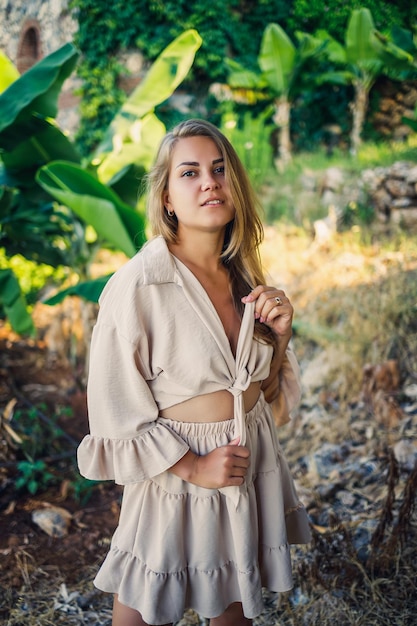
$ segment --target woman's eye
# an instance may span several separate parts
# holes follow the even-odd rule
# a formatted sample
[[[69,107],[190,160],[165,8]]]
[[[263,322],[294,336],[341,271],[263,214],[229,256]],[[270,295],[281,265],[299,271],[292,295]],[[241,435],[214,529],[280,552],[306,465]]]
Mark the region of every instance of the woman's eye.
[[[222,165],[223,166],[219,166],[214,169],[214,173],[217,174],[224,174],[225,170],[224,166]]]
[[[187,170],[183,172],[181,176],[184,177],[190,177],[194,175],[196,173],[192,170]]]

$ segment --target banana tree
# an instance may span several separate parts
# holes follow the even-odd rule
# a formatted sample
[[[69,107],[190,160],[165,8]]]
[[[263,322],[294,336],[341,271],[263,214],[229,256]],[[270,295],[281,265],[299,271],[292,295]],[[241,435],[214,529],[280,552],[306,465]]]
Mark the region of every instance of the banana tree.
[[[322,40],[301,32],[296,33],[298,45],[294,44],[282,28],[276,22],[267,25],[263,34],[258,61],[261,70],[260,74],[249,71],[233,62],[229,66],[231,70],[228,82],[232,90],[247,89],[264,98],[266,93],[272,97],[275,109],[272,121],[279,127],[279,150],[280,164],[285,165],[291,160],[292,156],[290,133],[290,122],[292,105],[299,92],[301,76],[305,70],[306,63],[314,57],[318,57],[322,52],[326,44]]]
[[[369,94],[377,78],[382,74],[386,74],[393,70],[406,68],[410,69],[413,65],[413,58],[411,54],[393,43],[376,31],[371,13],[367,7],[352,11],[345,35],[345,43],[344,47],[332,38],[324,31],[319,32],[318,36],[327,42],[326,50],[329,60],[339,65],[345,65],[345,70],[326,73],[321,76],[320,81],[324,82],[328,81],[341,84],[351,84],[354,89],[354,100],[352,104],[352,113],[353,117],[350,144],[352,155],[357,154],[361,141],[361,136],[369,101]]]
[[[202,43],[202,39],[196,30],[191,29],[184,32],[168,45],[152,65],[143,79],[123,105],[109,126],[102,141],[93,155],[93,162],[98,165],[97,173],[101,181],[107,184],[132,164],[138,164],[148,169],[153,161],[159,141],[165,133],[165,128],[154,114],[155,108],[168,99],[185,78],[191,68],[196,54]]]
[[[57,111],[57,96],[64,81],[74,69],[78,54],[72,46],[67,45],[43,60],[21,77],[15,67],[4,55],[0,56],[0,146],[0,244],[8,257],[19,253],[36,262],[54,265],[70,265],[79,251],[78,247],[80,223],[64,208],[53,206],[53,199],[35,181],[34,177],[38,168],[53,158],[65,158],[72,161],[78,161],[79,157],[76,150],[69,140],[51,121]],[[27,332],[34,329],[30,317],[24,304],[24,297],[21,292],[17,295],[19,284],[10,269],[4,269],[0,283],[0,300],[3,309],[17,332]]]
[[[39,216],[40,208],[46,199],[55,220],[57,213],[64,212],[71,216],[79,227],[77,231],[84,251],[83,269],[87,268],[98,246],[107,246],[121,250],[132,256],[145,240],[145,222],[137,204],[140,178],[149,166],[165,129],[154,113],[154,108],[169,97],[188,72],[202,41],[197,32],[192,30],[182,34],[162,53],[150,70],[146,78],[125,103],[111,124],[104,142],[91,158],[82,163],[74,146],[53,122],[57,109],[57,99],[63,80],[74,67],[78,54],[72,43],[42,60],[16,81],[0,97],[0,146],[2,162],[0,176],[0,219],[7,209],[10,214],[13,197],[14,207],[13,217],[25,209],[28,215]],[[72,293],[78,293],[84,298],[96,300],[105,281],[101,279],[96,283],[72,288]],[[98,236],[94,245],[87,244],[85,234],[87,224],[93,227]],[[74,260],[70,263],[60,260],[76,270],[81,277],[84,273]],[[32,198],[33,205],[24,204],[25,196]],[[2,221],[0,235],[5,230]]]
[[[103,140],[91,157],[84,171],[64,161],[52,162],[39,169],[36,180],[53,198],[69,207],[84,221],[93,226],[103,245],[109,244],[131,256],[139,249],[146,239],[144,214],[138,209],[138,192],[141,178],[149,168],[155,156],[157,148],[165,132],[165,128],[154,112],[155,108],[169,97],[188,74],[202,41],[197,31],[191,29],[181,34],[163,51],[150,68],[145,78],[132,93],[110,124]],[[82,297],[96,300],[104,281],[100,278],[98,282],[81,283],[70,290],[72,294],[79,293]],[[66,296],[68,292],[64,291],[50,301],[54,303]],[[128,205],[133,204],[134,214]]]

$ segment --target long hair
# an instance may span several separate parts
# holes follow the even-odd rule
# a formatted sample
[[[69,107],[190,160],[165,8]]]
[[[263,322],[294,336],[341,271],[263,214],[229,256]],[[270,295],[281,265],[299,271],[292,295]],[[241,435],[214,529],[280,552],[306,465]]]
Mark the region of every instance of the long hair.
[[[155,162],[147,177],[147,214],[154,235],[162,235],[168,243],[177,242],[177,219],[175,215],[169,216],[164,206],[164,193],[167,189],[172,153],[177,142],[183,138],[199,136],[209,137],[216,145],[224,160],[225,178],[228,183],[235,212],[235,218],[227,225],[221,258],[229,273],[234,304],[241,316],[243,312],[242,296],[246,295],[256,286],[265,282],[259,254],[259,246],[263,238],[263,228],[260,216],[260,205],[246,172],[235,150],[227,138],[212,124],[204,120],[190,119],[179,124],[171,131],[166,134],[160,145]],[[255,336],[262,338],[268,343],[273,343],[274,335],[271,329],[257,322],[255,326]]]

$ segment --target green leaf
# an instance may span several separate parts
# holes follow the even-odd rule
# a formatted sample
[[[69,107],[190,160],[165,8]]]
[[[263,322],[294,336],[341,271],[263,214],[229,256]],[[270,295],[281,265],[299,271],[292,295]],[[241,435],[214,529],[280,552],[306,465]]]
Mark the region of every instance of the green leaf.
[[[389,69],[412,69],[417,70],[417,64],[414,63],[413,55],[406,50],[396,45],[383,35],[376,30],[375,36],[382,45],[380,53],[381,61],[389,67]]]
[[[115,148],[102,162],[97,169],[98,176],[103,183],[108,183],[119,172],[131,164],[143,166],[146,170],[149,170],[154,159],[159,145],[166,132],[164,124],[153,114],[149,114],[144,117],[132,123],[127,120],[119,124],[120,137],[115,133],[114,140],[114,144],[121,147],[119,149]]]
[[[126,140],[130,142],[129,136],[130,128],[126,121],[134,122],[152,112],[156,106],[169,98],[177,87],[184,79],[188,73],[193,63],[195,55],[202,43],[202,39],[196,30],[190,29],[181,34],[165,49],[152,65],[145,77],[132,93],[113,120],[105,137],[96,150],[96,156],[100,157],[101,154],[110,152],[114,149],[113,140],[116,136],[119,146]]]
[[[32,479],[28,482],[27,487],[28,491],[33,495],[35,495],[38,489],[39,485],[38,481],[36,479]]]
[[[17,69],[4,53],[0,49],[0,93],[9,87],[12,83],[18,79],[20,75]]]
[[[14,204],[18,193],[17,189],[10,188],[2,184],[0,187],[0,226],[2,222],[2,217],[8,213]]]
[[[413,56],[417,56],[417,42],[414,41],[413,32],[405,29],[395,24],[394,24],[392,28],[391,33],[392,40],[394,44],[408,53]]]
[[[40,185],[61,203],[71,208],[83,221],[92,226],[100,237],[129,256],[133,256],[145,240],[145,225],[143,216],[121,201],[115,192],[104,185],[89,173],[77,165],[58,161],[43,167],[39,170],[36,179]]]
[[[299,65],[304,62],[313,57],[317,57],[321,55],[327,47],[328,43],[327,41],[322,39],[319,37],[303,32],[298,31],[295,33],[298,43],[298,51],[299,63],[296,65]]]
[[[35,335],[35,328],[32,319],[27,309],[25,298],[21,291],[19,283],[15,275],[11,269],[2,269],[0,272],[0,302],[13,329],[16,333],[24,335]]]
[[[30,136],[33,132],[33,116],[35,115],[45,118],[53,118],[57,115],[58,106],[57,101],[63,82],[72,73],[77,61],[78,53],[73,44],[69,43],[41,60],[10,85],[0,96],[0,148],[9,145],[14,145],[16,133],[19,137]]]
[[[406,117],[403,116],[401,119],[402,124],[404,124],[408,126],[416,133],[417,133],[417,119],[414,119]]]
[[[76,148],[64,133],[52,122],[38,118],[33,118],[32,133],[28,138],[24,133],[20,134],[17,127],[11,141],[7,142],[6,150],[2,155],[3,162],[8,170],[12,170],[14,173],[27,170],[34,172],[41,166],[53,160],[64,160],[79,163],[81,159],[79,154]]]
[[[332,63],[339,64],[346,64],[347,61],[346,56],[346,50],[344,46],[335,39],[325,30],[320,29],[315,32],[315,36],[322,40],[322,41],[326,43],[325,52],[326,56]]]
[[[229,72],[228,81],[228,85],[233,88],[256,90],[262,90],[267,84],[260,74],[247,69],[236,61],[226,58],[225,60],[227,68]]]
[[[320,85],[329,82],[338,85],[351,85],[355,78],[355,74],[347,70],[346,71],[332,72],[325,72],[317,76],[315,80],[316,85]]]
[[[97,302],[104,287],[112,275],[111,273],[110,275],[103,276],[94,280],[83,282],[61,291],[44,301],[44,304],[50,305],[52,306],[60,303],[68,296],[77,296],[92,302]]]
[[[143,179],[146,174],[145,168],[141,165],[136,165],[130,164],[117,172],[117,173],[112,179],[108,181],[108,186],[113,189],[123,202],[133,207],[137,206],[139,200],[143,194],[145,189],[143,185]]]
[[[366,67],[371,65],[373,68],[380,58],[381,47],[375,35],[375,28],[371,12],[366,7],[361,9],[352,11],[346,32],[346,56],[348,63],[362,67]]]
[[[124,112],[129,113],[136,118],[143,116],[171,96],[173,92],[186,77],[193,63],[195,55],[202,43],[202,39],[196,30],[191,29],[184,32],[169,44],[153,64],[144,79],[130,96],[122,108]]]
[[[269,85],[275,92],[277,96],[288,94],[295,65],[296,53],[296,49],[294,45],[282,28],[278,24],[272,23],[266,27],[263,35],[261,45],[261,49],[258,61],[264,76]]]

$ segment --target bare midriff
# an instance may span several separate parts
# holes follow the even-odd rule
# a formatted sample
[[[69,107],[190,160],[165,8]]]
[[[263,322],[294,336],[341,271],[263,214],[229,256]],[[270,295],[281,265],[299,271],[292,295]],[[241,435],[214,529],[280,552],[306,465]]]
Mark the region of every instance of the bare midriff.
[[[222,390],[221,391],[200,395],[160,411],[160,416],[165,418],[183,422],[198,423],[220,422],[233,418],[233,413],[234,397],[228,390]],[[261,382],[255,382],[250,384],[247,390],[243,392],[244,407],[246,412],[250,411],[255,406],[260,394]]]

